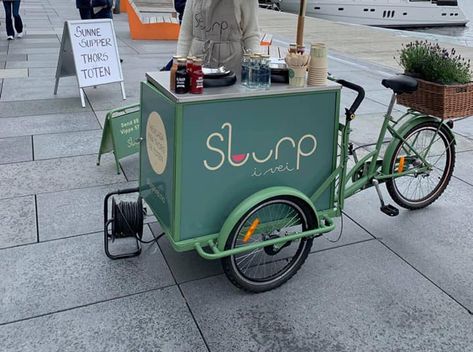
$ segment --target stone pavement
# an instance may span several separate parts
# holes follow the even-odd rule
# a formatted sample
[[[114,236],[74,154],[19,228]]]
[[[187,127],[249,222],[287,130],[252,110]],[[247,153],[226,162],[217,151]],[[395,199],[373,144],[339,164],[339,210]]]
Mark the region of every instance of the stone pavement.
[[[109,109],[139,101],[139,84],[145,73],[161,67],[175,50],[175,42],[133,41],[129,38],[126,15],[115,16],[115,24],[123,65],[128,101],[121,101],[118,84],[86,90],[87,108],[81,108],[75,79],[62,79],[57,97],[53,95],[54,76],[64,19],[78,19],[73,0],[24,0],[21,5],[27,34],[24,39],[0,43],[0,351],[9,351],[401,351],[473,351],[473,258],[473,217],[473,120],[459,121],[455,128],[458,144],[457,163],[453,179],[444,195],[428,209],[412,212],[402,210],[397,218],[388,218],[381,212],[373,189],[348,199],[342,239],[334,244],[321,237],[314,242],[313,252],[298,274],[283,287],[267,293],[252,296],[239,291],[226,280],[218,262],[204,261],[195,252],[176,254],[164,238],[156,245],[147,246],[140,257],[121,261],[108,261],[102,249],[102,199],[108,191],[137,185],[137,157],[131,157],[122,162],[123,174],[116,175],[112,157],[106,156],[99,168],[95,164],[104,117]],[[367,96],[353,125],[355,143],[372,143],[390,95],[380,84],[381,78],[391,73],[390,69],[347,56],[333,51],[329,69],[336,75],[367,87]],[[146,237],[160,233],[159,225],[149,218],[146,227]],[[353,93],[343,91],[343,105],[351,104]],[[4,21],[1,17],[0,35],[4,35]],[[337,230],[325,237],[336,239]]]

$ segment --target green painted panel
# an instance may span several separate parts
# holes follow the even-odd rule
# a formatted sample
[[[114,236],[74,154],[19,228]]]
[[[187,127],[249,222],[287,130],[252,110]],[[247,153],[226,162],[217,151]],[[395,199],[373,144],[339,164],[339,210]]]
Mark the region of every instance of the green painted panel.
[[[139,152],[139,144],[136,140],[140,137],[140,110],[139,110],[110,119],[110,123],[113,136],[115,150],[114,151],[119,159]]]
[[[110,152],[114,152],[117,165],[117,171],[119,172],[118,160],[127,156],[129,156],[139,152],[139,144],[137,141],[140,135],[140,104],[136,104],[130,106],[110,111],[106,116],[98,158],[98,163],[100,163],[101,155]]]
[[[308,196],[312,195],[335,168],[335,149],[338,121],[337,98],[338,90],[300,94],[188,104],[183,106],[182,147],[182,177],[180,187],[180,241],[218,232],[229,214],[243,200],[259,190],[273,186],[287,186],[296,188]],[[333,207],[333,186],[321,196],[316,205],[317,209],[324,210]]]
[[[174,156],[175,112],[175,105],[166,98],[155,89],[149,85],[143,82],[141,85],[141,129],[140,134],[143,139],[140,149],[140,186],[141,194],[159,220],[164,229],[172,234],[174,230],[173,216],[174,212],[174,183],[175,163]]]

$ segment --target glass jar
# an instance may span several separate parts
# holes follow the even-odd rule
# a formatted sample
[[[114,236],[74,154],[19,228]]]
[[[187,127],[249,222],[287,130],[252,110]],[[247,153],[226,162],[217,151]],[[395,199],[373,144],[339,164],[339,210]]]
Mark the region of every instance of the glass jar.
[[[171,91],[175,91],[175,77],[178,65],[178,60],[180,57],[176,55],[174,56],[173,57],[173,63],[170,72],[170,89]]]
[[[249,65],[248,82],[248,87],[254,89],[259,87],[261,58],[259,54],[255,54],[251,56]]]
[[[271,81],[270,56],[268,55],[262,55],[261,57],[260,72],[259,79],[260,77],[259,85],[261,88],[268,89],[271,87]]]
[[[244,86],[248,86],[249,82],[249,69],[251,58],[251,54],[244,54],[243,57],[242,61],[241,80],[241,84]]]
[[[203,93],[204,85],[204,75],[202,70],[202,66],[203,60],[201,59],[195,59],[193,64],[192,73],[190,74],[191,78],[190,91],[193,94],[201,94]]]
[[[178,59],[178,65],[175,77],[175,92],[178,94],[183,94],[188,93],[189,89],[189,78],[186,65],[187,65],[187,59],[185,58],[182,58]]]

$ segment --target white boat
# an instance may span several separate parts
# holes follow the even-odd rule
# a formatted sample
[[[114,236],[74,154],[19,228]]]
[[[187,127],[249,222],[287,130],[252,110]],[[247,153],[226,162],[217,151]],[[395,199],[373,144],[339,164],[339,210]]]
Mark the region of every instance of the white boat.
[[[306,16],[316,17],[333,21],[345,22],[366,25],[397,28],[408,27],[462,26],[466,25],[469,22],[458,5],[458,0],[308,0]],[[300,0],[271,0],[282,11],[294,13],[299,13]]]

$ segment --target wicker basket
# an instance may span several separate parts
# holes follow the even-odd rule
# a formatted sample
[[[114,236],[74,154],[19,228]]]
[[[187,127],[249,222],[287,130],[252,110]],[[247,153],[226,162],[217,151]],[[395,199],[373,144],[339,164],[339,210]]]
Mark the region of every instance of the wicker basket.
[[[418,79],[418,87],[417,91],[411,94],[402,94],[397,96],[397,100],[398,104],[411,108],[420,112],[445,119],[450,118],[455,118],[473,116],[473,82],[462,85],[442,85]]]

